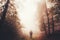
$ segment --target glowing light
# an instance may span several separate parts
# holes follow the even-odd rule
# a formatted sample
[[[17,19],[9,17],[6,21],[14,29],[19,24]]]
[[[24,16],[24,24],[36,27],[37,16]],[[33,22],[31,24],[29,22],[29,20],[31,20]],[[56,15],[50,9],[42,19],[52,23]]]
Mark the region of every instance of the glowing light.
[[[37,10],[38,4],[38,3],[43,1],[39,0],[15,0],[16,4],[16,7],[18,12],[18,16],[20,20],[20,22],[23,27],[22,29],[21,27],[22,32],[26,35],[29,35],[29,32],[32,31],[36,37],[36,34],[38,36],[40,34],[39,21],[38,21],[36,16],[37,12],[38,8]]]
[[[54,6],[55,4],[56,3],[52,3],[47,0],[46,0],[47,8],[50,8]]]

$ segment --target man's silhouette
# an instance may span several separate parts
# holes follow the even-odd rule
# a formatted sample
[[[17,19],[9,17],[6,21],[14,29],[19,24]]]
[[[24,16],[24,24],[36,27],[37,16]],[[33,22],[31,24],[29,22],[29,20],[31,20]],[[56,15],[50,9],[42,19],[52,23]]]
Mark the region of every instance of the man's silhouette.
[[[30,31],[30,37],[32,40],[32,35],[33,35],[32,31]]]

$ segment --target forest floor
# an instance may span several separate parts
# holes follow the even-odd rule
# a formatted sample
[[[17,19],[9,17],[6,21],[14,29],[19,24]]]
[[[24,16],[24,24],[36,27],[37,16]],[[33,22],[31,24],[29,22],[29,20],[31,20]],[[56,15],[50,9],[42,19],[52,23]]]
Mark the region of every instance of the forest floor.
[[[60,40],[60,31],[55,31],[55,32],[49,35],[44,35],[46,34],[40,33],[43,34],[39,36],[41,37],[35,38],[31,37],[33,38],[27,37],[20,39],[18,40]]]
[[[44,35],[46,34],[42,33],[44,32],[40,33],[41,34],[40,37],[34,37],[36,38],[31,37],[33,38],[28,37],[27,36],[25,40],[43,40],[43,37],[46,37]]]
[[[55,31],[55,32],[49,35],[48,34],[45,40],[60,40],[60,31]]]

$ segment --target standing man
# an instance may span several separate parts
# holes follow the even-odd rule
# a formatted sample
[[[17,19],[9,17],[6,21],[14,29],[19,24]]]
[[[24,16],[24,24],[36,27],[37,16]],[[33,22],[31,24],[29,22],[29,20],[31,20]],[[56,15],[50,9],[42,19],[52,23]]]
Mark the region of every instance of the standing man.
[[[33,35],[32,31],[30,31],[30,37],[32,40],[32,35]]]

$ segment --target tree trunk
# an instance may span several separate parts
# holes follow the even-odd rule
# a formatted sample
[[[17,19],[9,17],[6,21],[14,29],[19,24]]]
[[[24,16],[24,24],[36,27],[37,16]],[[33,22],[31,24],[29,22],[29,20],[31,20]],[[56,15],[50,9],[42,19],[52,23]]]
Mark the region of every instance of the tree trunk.
[[[52,17],[52,33],[54,33],[54,25],[53,14]]]
[[[47,7],[46,3],[45,2],[46,9],[46,13],[48,24],[48,34],[50,34],[50,28],[49,17]]]

